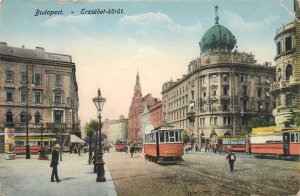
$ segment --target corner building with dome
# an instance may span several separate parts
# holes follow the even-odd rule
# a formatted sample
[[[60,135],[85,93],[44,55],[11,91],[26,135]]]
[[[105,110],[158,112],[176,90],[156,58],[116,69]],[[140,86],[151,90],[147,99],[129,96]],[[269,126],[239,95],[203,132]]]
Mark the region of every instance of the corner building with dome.
[[[269,63],[261,64],[257,64],[252,53],[238,52],[236,45],[237,41],[234,35],[225,27],[219,24],[219,19],[216,5],[216,12],[215,25],[208,29],[203,36],[199,44],[201,50],[200,57],[193,60],[188,64],[188,73],[183,75],[182,78],[172,81],[165,82],[162,87],[163,108],[165,123],[173,125],[178,128],[183,128],[192,139],[203,147],[206,143],[214,144],[217,140],[213,138],[223,136],[237,136],[244,135],[247,121],[252,117],[262,115],[266,117],[269,121],[273,122],[272,111],[275,106],[275,101],[270,93],[270,85],[273,83],[275,75],[275,68]]]

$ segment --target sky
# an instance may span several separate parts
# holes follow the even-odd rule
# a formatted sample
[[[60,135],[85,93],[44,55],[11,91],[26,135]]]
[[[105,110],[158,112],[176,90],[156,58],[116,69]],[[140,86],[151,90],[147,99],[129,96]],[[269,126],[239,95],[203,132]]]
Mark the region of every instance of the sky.
[[[102,118],[117,119],[122,115],[127,117],[133,94],[137,70],[139,73],[143,96],[149,93],[156,97],[161,99],[162,84],[170,79],[177,80],[187,73],[187,66],[190,61],[200,56],[199,42],[204,34],[215,22],[215,4],[219,6],[218,14],[220,18],[219,23],[229,29],[236,36],[238,51],[252,52],[259,63],[270,62],[274,65],[275,48],[274,37],[277,31],[282,25],[293,21],[293,0],[178,0],[174,1],[170,0],[158,1],[149,0],[145,1],[112,1],[82,0],[77,2],[73,0],[63,0],[59,2],[47,0],[0,0],[0,42],[6,42],[9,46],[18,47],[24,46],[33,50],[36,46],[45,48],[46,52],[71,55],[73,61],[76,65],[76,73],[80,105],[79,114],[82,126],[91,119],[95,119],[97,114],[92,98],[97,96],[97,89],[101,88],[102,96],[107,99],[102,112]],[[89,10],[100,9],[98,10],[122,9],[124,13],[116,14],[81,14],[82,9]],[[43,11],[51,11],[62,10],[64,15],[43,15],[35,16],[37,9]]]

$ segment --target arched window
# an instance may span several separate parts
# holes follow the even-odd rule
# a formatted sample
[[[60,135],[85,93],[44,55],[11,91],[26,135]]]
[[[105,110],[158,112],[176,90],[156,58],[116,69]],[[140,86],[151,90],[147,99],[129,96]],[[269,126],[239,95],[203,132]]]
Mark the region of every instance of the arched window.
[[[26,112],[24,111],[22,111],[20,115],[20,120],[21,124],[25,124],[26,122]]]
[[[286,67],[286,80],[290,80],[290,77],[293,76],[293,70],[292,65],[288,64]]]
[[[13,121],[13,115],[11,111],[9,111],[11,110],[7,111],[6,116],[6,122],[8,123],[12,123]]]
[[[39,112],[36,112],[35,115],[35,123],[40,123],[41,119],[41,116]]]
[[[281,79],[281,69],[280,67],[277,71],[277,81],[279,82]]]

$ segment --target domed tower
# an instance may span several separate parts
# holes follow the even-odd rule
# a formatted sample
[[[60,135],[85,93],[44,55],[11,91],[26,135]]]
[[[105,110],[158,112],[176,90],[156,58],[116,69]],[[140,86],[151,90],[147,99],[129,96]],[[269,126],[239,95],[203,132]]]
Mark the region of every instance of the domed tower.
[[[298,18],[300,17],[299,4],[299,2],[295,1],[295,20],[292,22],[283,26],[279,29],[277,31],[275,38],[274,38],[276,46],[276,55],[274,59],[276,66],[276,80],[271,87],[272,93],[276,99],[276,107],[273,112],[275,119],[276,125],[287,125],[289,120],[293,113],[297,113],[300,112],[300,54],[299,50],[300,44],[300,23]]]
[[[215,6],[215,11],[216,15],[215,20],[215,25],[208,29],[203,36],[199,44],[201,51],[202,54],[204,54],[216,52],[228,52],[232,51],[232,50],[236,44],[236,40],[234,35],[225,27],[219,24],[218,10],[218,6]]]

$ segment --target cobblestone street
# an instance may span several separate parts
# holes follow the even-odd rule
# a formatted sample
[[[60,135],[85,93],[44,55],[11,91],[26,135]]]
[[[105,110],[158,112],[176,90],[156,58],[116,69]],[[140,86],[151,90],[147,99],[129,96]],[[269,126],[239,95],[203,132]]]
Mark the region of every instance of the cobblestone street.
[[[229,165],[224,155],[220,155],[199,153],[193,153],[184,155],[185,162],[180,165],[174,165],[162,166],[145,160],[142,153],[138,153],[131,159],[129,154],[122,152],[113,152],[109,153],[105,153],[104,158],[106,165],[110,170],[113,178],[118,195],[124,196],[141,195],[208,195],[296,195],[299,190],[300,184],[300,165],[298,161],[290,161],[249,158],[238,155],[234,173],[229,172]]]

